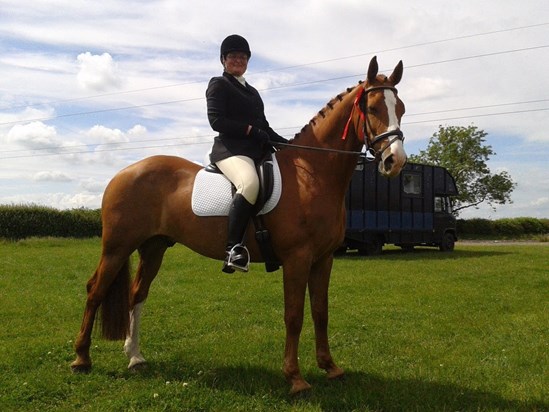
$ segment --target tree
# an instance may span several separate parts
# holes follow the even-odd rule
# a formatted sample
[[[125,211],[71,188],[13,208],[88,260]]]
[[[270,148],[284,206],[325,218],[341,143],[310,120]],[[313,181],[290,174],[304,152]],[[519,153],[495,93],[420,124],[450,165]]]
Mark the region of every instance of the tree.
[[[485,144],[484,137],[488,134],[472,125],[468,127],[446,126],[448,127],[439,126],[439,130],[430,138],[427,148],[416,155],[410,155],[410,161],[445,167],[454,177],[459,194],[454,200],[455,202],[454,212],[471,207],[476,207],[485,201],[495,210],[498,204],[513,203],[510,196],[516,185],[508,172],[504,171],[497,173],[492,173],[486,163],[494,153],[491,146]]]

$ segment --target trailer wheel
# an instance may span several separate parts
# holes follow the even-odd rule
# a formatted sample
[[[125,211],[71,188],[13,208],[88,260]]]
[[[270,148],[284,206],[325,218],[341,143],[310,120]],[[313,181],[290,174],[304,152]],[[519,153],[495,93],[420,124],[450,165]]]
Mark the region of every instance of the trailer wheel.
[[[454,235],[449,232],[445,232],[443,236],[441,242],[439,246],[439,250],[443,252],[449,252],[454,250],[455,242]]]
[[[382,253],[383,242],[381,238],[377,237],[370,241],[365,244],[363,249],[366,255],[378,255]]]

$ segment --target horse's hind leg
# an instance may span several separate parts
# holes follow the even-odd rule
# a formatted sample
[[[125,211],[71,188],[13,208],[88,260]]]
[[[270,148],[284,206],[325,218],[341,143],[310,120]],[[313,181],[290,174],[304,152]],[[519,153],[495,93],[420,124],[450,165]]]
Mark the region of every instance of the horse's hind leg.
[[[339,368],[335,363],[330,352],[328,340],[328,292],[330,275],[333,261],[332,255],[322,260],[314,265],[308,282],[311,305],[311,311],[313,319],[315,331],[316,349],[316,355],[318,366],[327,371],[327,377],[331,379],[341,377],[344,373],[343,369]]]
[[[97,270],[87,284],[88,296],[86,303],[85,309],[80,331],[75,342],[76,360],[71,365],[72,370],[75,372],[90,372],[92,364],[89,351],[91,344],[91,335],[97,310],[100,304],[97,300],[90,299],[90,292],[97,277]]]
[[[73,372],[87,372],[91,370],[92,363],[89,351],[91,344],[91,336],[97,311],[104,299],[117,276],[127,276],[128,266],[128,258],[115,255],[109,255],[103,254],[99,264],[94,274],[87,283],[87,297],[82,324],[75,343],[76,359],[71,365]]]
[[[145,364],[146,360],[141,353],[139,343],[139,328],[143,306],[148,294],[152,282],[156,276],[160,268],[165,251],[170,244],[163,238],[159,237],[150,239],[142,245],[139,249],[140,260],[136,275],[130,291],[130,325],[128,334],[124,344],[124,350],[129,359],[128,369],[133,369]]]

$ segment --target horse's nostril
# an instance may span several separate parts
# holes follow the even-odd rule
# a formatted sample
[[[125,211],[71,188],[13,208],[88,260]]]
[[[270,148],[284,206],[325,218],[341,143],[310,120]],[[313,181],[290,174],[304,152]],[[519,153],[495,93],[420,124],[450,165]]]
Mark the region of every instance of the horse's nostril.
[[[384,168],[387,171],[391,170],[392,166],[394,162],[393,154],[390,154],[385,158],[383,162]]]

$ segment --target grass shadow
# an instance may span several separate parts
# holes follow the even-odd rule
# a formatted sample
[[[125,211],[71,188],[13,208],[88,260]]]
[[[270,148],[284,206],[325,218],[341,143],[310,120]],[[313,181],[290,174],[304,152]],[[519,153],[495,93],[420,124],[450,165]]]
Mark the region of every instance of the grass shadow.
[[[312,391],[293,397],[288,394],[289,387],[284,380],[282,373],[262,367],[246,365],[211,367],[189,363],[181,368],[182,358],[172,362],[153,363],[139,374],[143,379],[161,377],[167,381],[194,378],[198,384],[214,392],[229,392],[248,397],[254,397],[279,402],[290,407],[294,406],[318,408],[323,411],[354,411],[358,410],[377,411],[401,411],[405,410],[438,411],[549,411],[549,404],[541,401],[532,401],[526,402],[504,398],[497,394],[456,385],[449,383],[429,382],[418,379],[391,379],[358,371],[348,371],[343,379],[327,380],[321,370],[306,377],[313,387]]]
[[[538,411],[546,410],[549,405],[538,402],[527,402],[505,399],[497,394],[456,385],[449,383],[429,382],[418,379],[391,379],[357,371],[350,371],[342,382],[315,382],[317,387],[325,389],[314,393],[313,397],[319,398],[323,410],[359,410],[366,407],[373,410],[392,411],[414,410],[421,411],[441,411],[450,410],[454,411],[479,410]]]

